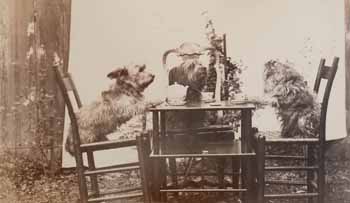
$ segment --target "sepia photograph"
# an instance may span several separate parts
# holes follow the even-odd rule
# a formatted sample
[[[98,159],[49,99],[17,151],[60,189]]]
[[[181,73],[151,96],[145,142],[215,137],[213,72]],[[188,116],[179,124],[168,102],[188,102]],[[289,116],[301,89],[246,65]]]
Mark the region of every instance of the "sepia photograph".
[[[147,1],[133,0],[0,0],[0,203],[262,203],[350,203],[350,0],[227,0],[213,1],[207,0],[179,1],[159,0]]]

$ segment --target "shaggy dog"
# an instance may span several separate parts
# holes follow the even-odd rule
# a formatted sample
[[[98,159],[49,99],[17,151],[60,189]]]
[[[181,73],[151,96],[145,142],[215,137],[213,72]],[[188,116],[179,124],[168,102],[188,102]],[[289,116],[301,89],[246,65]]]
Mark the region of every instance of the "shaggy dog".
[[[264,77],[264,92],[273,97],[275,100],[274,106],[277,112],[277,115],[282,124],[282,131],[281,135],[284,137],[313,137],[317,136],[319,126],[320,110],[320,104],[316,101],[316,97],[306,84],[302,75],[297,72],[291,65],[282,63],[277,61],[271,60],[265,64]]]
[[[106,76],[112,79],[116,79],[115,83],[106,91],[103,91],[99,100],[94,102],[91,104],[80,108],[76,115],[79,128],[80,140],[81,144],[108,140],[107,139],[106,135],[116,130],[117,127],[131,119],[135,115],[144,113],[148,105],[144,100],[142,93],[154,80],[154,75],[145,71],[146,65],[135,65],[122,68],[118,68]],[[72,130],[70,128],[65,145],[66,150],[72,155],[74,154],[74,150]]]

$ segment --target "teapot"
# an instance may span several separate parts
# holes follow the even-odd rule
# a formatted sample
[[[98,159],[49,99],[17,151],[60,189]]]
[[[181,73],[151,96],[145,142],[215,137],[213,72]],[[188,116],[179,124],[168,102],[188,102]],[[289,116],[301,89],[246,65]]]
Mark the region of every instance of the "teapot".
[[[171,49],[167,51],[163,54],[162,63],[163,61],[163,68],[168,71],[170,70],[166,67],[166,64],[167,58],[169,54],[174,53],[178,56],[182,58],[183,62],[185,62],[189,60],[198,60],[200,55],[201,55],[206,51],[208,51],[212,49],[208,47],[202,47],[198,44],[197,43],[185,42],[178,47],[180,48],[172,49]]]

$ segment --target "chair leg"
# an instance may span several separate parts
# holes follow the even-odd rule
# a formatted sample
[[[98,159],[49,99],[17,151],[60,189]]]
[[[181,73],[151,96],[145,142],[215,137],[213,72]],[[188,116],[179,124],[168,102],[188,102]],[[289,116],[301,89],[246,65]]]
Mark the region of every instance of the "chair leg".
[[[246,186],[247,190],[246,197],[246,202],[249,203],[254,203],[254,196],[255,196],[253,192],[254,183],[254,179],[252,169],[253,171],[252,159],[250,159],[246,161],[247,166],[246,171],[246,179],[247,177]]]
[[[140,169],[141,183],[143,193],[144,201],[146,203],[150,203],[150,193],[149,189],[148,172],[149,167],[148,160],[149,152],[148,147],[149,149],[149,143],[146,137],[144,136],[137,136],[137,138],[138,156],[140,165]]]
[[[83,203],[87,203],[88,201],[88,192],[86,182],[86,180],[83,174],[83,171],[80,171],[78,170],[79,191],[80,195],[80,202]]]
[[[257,176],[257,189],[257,203],[264,203],[265,182],[265,137],[258,136],[257,149]]]
[[[313,166],[314,164],[314,149],[312,145],[306,145],[307,149],[306,150],[307,166]],[[312,182],[314,179],[314,171],[307,171],[307,191],[308,193],[312,193],[314,191],[313,187]],[[313,203],[313,197],[309,197],[311,198],[308,198],[308,203]]]
[[[153,174],[152,174],[154,182],[152,182],[152,200],[157,203],[160,202],[161,202],[161,194],[160,192],[161,186],[163,179],[161,175],[163,174],[161,174],[162,168],[161,170],[163,160],[159,159],[152,159],[153,165]]]
[[[92,175],[90,176],[91,184],[91,189],[93,192],[93,196],[97,197],[98,195],[99,197],[99,193],[100,193],[98,184],[97,175]],[[88,163],[88,167],[91,171],[92,170],[96,169],[94,158],[93,152],[92,151],[88,151],[87,153]]]
[[[88,192],[86,180],[84,174],[84,168],[83,163],[82,154],[78,152],[77,151],[75,155],[76,157],[76,162],[78,177],[79,192],[80,196],[80,202],[83,203],[87,203],[88,201]]]
[[[246,168],[247,161],[244,159],[240,159],[240,164],[241,168],[240,175],[240,185],[241,183],[240,187],[242,188],[246,188],[247,186],[246,179],[247,181],[247,166]],[[246,195],[242,194],[244,195],[241,196],[242,202],[246,202],[247,201],[246,199]]]
[[[319,149],[319,154],[318,159],[319,165],[317,181],[318,181],[318,190],[319,196],[318,194],[318,199],[317,203],[324,203],[325,185],[325,170],[324,161],[325,163],[323,150],[322,144]]]

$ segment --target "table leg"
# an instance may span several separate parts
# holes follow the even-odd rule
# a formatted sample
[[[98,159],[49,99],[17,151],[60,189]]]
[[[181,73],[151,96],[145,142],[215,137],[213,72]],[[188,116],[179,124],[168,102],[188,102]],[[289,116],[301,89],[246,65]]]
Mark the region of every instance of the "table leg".
[[[166,114],[163,110],[161,113],[160,111],[160,140],[161,150],[165,149],[164,143],[163,140],[165,141],[166,125]],[[164,189],[166,189],[167,188],[166,167],[167,169],[166,160],[164,157],[164,159],[160,159],[161,164],[160,167],[161,188]],[[166,202],[167,197],[167,193],[161,193],[161,200],[162,202]]]
[[[238,189],[239,187],[239,177],[241,165],[241,159],[239,158],[233,158],[231,159],[232,163],[232,187]]]
[[[225,188],[224,181],[225,165],[226,159],[224,158],[218,158],[217,161],[217,172],[219,187],[220,188],[222,189]]]
[[[250,109],[243,109],[242,112],[241,133],[241,149],[242,153],[243,153],[251,152],[248,145],[249,140],[249,134],[251,133],[252,123],[252,113]],[[248,194],[251,192],[252,181],[249,172],[250,168],[249,166],[251,162],[251,160],[242,159],[242,187],[248,189],[248,191],[245,196],[244,198],[246,202],[250,202],[251,195]]]
[[[153,171],[153,181],[152,194],[152,198],[154,201],[155,202],[160,202],[160,188],[161,180],[159,176],[160,168],[160,163],[159,159],[154,158],[153,161],[153,166],[154,164]],[[153,112],[153,128],[152,143],[153,153],[155,154],[159,154],[159,147],[160,143],[159,138],[159,115],[157,111]]]
[[[159,153],[160,140],[159,139],[159,116],[158,112],[153,112],[153,127],[152,144],[153,152],[157,154]]]
[[[176,169],[177,171],[176,164],[176,158],[171,158],[167,159],[169,160],[169,166],[171,178],[171,180],[173,188],[178,188],[177,172]],[[168,139],[170,140],[170,143],[174,141],[175,141],[173,136],[169,135]],[[178,197],[178,193],[174,193],[176,199]]]

